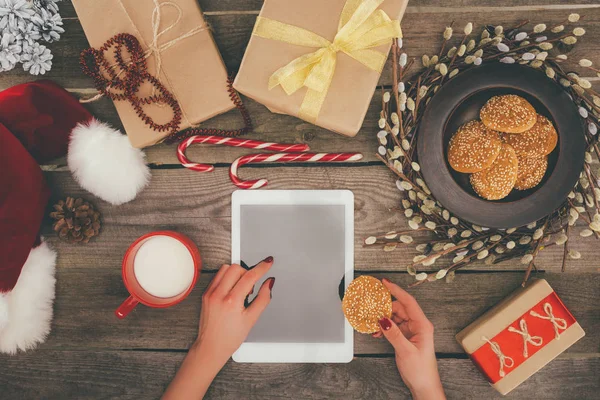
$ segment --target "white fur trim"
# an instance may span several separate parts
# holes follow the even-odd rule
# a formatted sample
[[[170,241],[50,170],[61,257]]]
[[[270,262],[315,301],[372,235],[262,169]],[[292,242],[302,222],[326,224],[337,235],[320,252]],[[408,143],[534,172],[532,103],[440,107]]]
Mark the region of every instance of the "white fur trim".
[[[53,312],[53,302],[55,295],[55,275],[56,253],[44,242],[31,251],[22,269],[17,282],[12,291],[7,293],[0,293],[0,303],[3,303],[5,322],[0,324],[0,353],[14,354],[19,350],[25,351],[33,348],[39,343],[44,341],[49,333]]]
[[[76,181],[85,189],[102,199],[114,205],[118,205],[133,200],[140,191],[147,185],[150,178],[150,171],[145,162],[145,155],[143,151],[132,147],[127,137],[108,125],[93,119],[87,123],[78,125],[72,130],[68,153],[68,165]]]

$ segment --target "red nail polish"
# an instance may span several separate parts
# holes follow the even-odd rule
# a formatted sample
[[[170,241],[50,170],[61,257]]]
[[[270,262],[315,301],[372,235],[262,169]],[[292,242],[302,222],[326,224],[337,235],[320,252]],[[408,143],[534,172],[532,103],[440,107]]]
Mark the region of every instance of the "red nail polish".
[[[269,263],[273,262],[273,257],[271,256],[268,257],[263,260],[263,261],[267,263]]]
[[[270,292],[269,291],[270,296],[271,300],[273,296],[272,292],[272,289],[274,285],[275,281],[275,278],[273,277],[271,278],[269,278],[269,280],[268,284]]]
[[[392,325],[391,326],[391,321],[387,318],[383,318],[379,320],[379,324],[384,331],[386,331],[390,329]]]

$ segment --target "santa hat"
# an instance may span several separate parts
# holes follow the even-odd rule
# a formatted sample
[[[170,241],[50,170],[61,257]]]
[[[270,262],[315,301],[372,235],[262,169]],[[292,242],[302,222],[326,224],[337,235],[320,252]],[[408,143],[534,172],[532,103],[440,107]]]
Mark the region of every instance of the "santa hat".
[[[66,155],[68,165],[74,177],[81,186],[98,197],[115,205],[125,203],[134,199],[138,192],[146,186],[150,177],[149,169],[145,163],[145,154],[140,150],[132,147],[127,137],[120,132],[97,120],[69,93],[54,82],[47,79],[15,86],[0,92],[0,122],[15,135],[32,156],[41,164]]]
[[[46,337],[50,330],[55,281],[54,277],[56,254],[40,239],[39,232],[50,193],[38,164],[47,162],[67,154],[69,168],[80,185],[100,198],[114,204],[119,204],[132,200],[147,183],[150,175],[143,152],[131,146],[126,136],[95,119],[78,101],[61,87],[51,81],[44,80],[15,86],[0,92],[0,254],[2,258],[0,265],[0,352],[11,353],[32,348]]]

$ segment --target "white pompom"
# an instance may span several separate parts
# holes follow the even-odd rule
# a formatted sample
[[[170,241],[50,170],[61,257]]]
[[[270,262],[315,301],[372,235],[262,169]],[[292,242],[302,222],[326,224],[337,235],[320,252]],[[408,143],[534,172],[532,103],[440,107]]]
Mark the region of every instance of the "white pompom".
[[[9,320],[8,309],[8,302],[6,298],[6,294],[0,293],[0,331],[5,327]]]
[[[15,287],[9,292],[0,294],[0,319],[4,319],[0,324],[0,353],[15,354],[19,350],[25,351],[33,348],[45,340],[50,331],[53,314],[53,301],[55,297],[55,268],[57,254],[43,241],[39,246],[33,248],[23,266]]]
[[[114,205],[118,205],[133,200],[140,191],[147,185],[150,178],[150,171],[145,161],[145,154],[139,149],[132,147],[127,137],[108,125],[97,120],[93,119],[86,123],[77,125],[72,131],[68,151],[68,165],[75,179],[82,187],[98,197]]]

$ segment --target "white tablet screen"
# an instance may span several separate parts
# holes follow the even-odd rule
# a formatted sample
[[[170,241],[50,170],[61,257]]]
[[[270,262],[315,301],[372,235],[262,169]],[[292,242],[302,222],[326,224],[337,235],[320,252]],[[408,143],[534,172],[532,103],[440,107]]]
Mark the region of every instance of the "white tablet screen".
[[[246,341],[252,343],[343,343],[345,321],[338,292],[338,288],[345,271],[345,205],[240,205],[240,258],[250,267],[271,254],[275,260],[272,269],[256,286],[255,295],[264,280],[270,276],[276,277],[272,301],[250,333]]]

